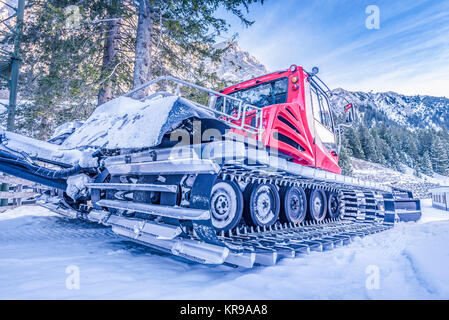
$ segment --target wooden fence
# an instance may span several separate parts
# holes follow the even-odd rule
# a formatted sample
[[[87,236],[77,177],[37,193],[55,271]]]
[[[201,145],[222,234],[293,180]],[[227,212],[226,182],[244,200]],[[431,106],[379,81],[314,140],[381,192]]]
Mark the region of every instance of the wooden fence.
[[[40,194],[46,188],[41,185],[22,179],[5,175],[0,175],[0,212],[23,205],[34,204],[36,201],[36,196]]]

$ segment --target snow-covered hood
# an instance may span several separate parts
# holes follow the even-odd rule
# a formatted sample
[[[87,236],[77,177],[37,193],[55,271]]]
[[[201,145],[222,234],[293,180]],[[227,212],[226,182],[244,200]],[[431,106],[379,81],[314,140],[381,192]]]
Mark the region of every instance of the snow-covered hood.
[[[163,135],[179,126],[183,120],[194,117],[215,119],[213,112],[198,107],[188,100],[177,96],[170,96],[166,97],[156,97],[150,100],[142,101],[137,100],[127,97],[120,97],[110,101],[98,107],[80,128],[79,128],[62,143],[61,148],[68,149],[83,147],[97,147],[110,149],[123,148],[137,148],[152,147],[157,145],[161,142]]]

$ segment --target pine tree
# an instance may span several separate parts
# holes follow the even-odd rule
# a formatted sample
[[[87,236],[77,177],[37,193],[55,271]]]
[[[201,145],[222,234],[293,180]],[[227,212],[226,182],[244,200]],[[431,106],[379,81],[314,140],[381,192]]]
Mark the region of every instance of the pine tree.
[[[23,46],[28,49],[23,51],[23,59],[20,88],[20,97],[30,103],[20,105],[18,116],[16,120],[18,129],[23,132],[44,139],[48,138],[50,133],[54,126],[74,119],[86,117],[92,110],[95,104],[92,103],[97,93],[97,87],[91,83],[96,78],[95,53],[99,52],[96,45],[98,38],[95,34],[96,26],[91,24],[83,24],[82,21],[90,21],[92,16],[96,16],[90,6],[82,7],[76,7],[77,1],[32,1],[27,1],[25,16]],[[76,15],[76,19],[71,20],[71,15]],[[100,2],[92,1],[91,6]],[[74,7],[80,10],[67,10]]]
[[[160,75],[171,75],[197,82],[216,84],[222,82],[217,77],[201,70],[201,65],[196,62],[208,59],[216,61],[226,49],[216,50],[211,46],[219,34],[228,31],[229,25],[222,17],[216,17],[215,12],[220,6],[236,16],[247,26],[253,23],[244,17],[250,4],[263,1],[243,0],[212,1],[154,0],[92,0],[88,1],[70,0],[28,0],[25,15],[23,46],[27,48],[24,52],[21,74],[20,97],[30,103],[20,105],[17,111],[16,126],[22,133],[44,139],[48,138],[54,127],[68,121],[85,119],[96,106],[130,90],[137,70],[141,83]],[[152,32],[147,38],[138,24],[141,4],[150,9],[150,24],[147,29]],[[74,18],[75,24],[66,23]]]
[[[443,142],[439,136],[436,136],[433,141],[431,151],[431,157],[432,165],[434,169],[434,171],[440,174],[445,175],[449,174],[449,162],[448,155]]]
[[[350,149],[352,156],[361,159],[365,159],[365,157],[360,140],[358,131],[351,127],[346,131],[347,143],[348,149]]]
[[[432,163],[428,152],[424,152],[424,153],[421,160],[419,164],[419,167],[422,172],[427,175],[432,175],[433,173]]]
[[[347,176],[351,176],[353,172],[353,170],[350,157],[348,155],[346,149],[342,148],[339,155],[339,166],[340,166],[342,170],[342,174]]]
[[[216,11],[220,6],[230,13],[237,17],[244,26],[250,26],[253,22],[245,17],[243,10],[247,12],[250,4],[258,2],[257,0],[215,0],[203,1],[195,0],[191,1],[179,0],[136,0],[138,7],[138,24],[136,37],[133,88],[138,87],[158,75],[175,75],[179,73],[188,74],[191,79],[198,83],[213,79],[211,75],[205,74],[201,63],[196,62],[208,58],[214,61],[218,60],[220,56],[226,49],[214,49],[213,45],[217,36],[229,30],[229,25],[226,20],[216,15]],[[263,0],[258,1],[263,4]]]
[[[435,134],[432,130],[428,129],[427,130],[423,130],[419,132],[418,137],[418,150],[420,154],[424,154],[426,152],[431,153],[431,149],[433,140]]]
[[[339,153],[339,165],[341,169],[342,167],[342,174],[344,175],[351,176],[353,172],[353,170],[350,157],[350,150],[347,146],[348,142],[346,137],[343,133],[342,135],[342,139],[341,143],[342,147]]]
[[[374,143],[376,151],[377,158],[377,162],[383,165],[385,165],[386,159],[385,161],[385,157],[383,154],[382,149],[384,141],[381,139],[376,128],[372,128],[371,131],[374,141]]]
[[[421,171],[419,166],[417,162],[414,166],[414,175],[418,177],[419,179],[421,176]]]
[[[364,155],[365,155],[365,160],[373,162],[378,162],[379,160],[375,146],[373,137],[371,135],[370,131],[363,125],[359,127],[360,140]]]
[[[120,55],[120,39],[122,31],[122,21],[126,15],[124,14],[125,8],[120,0],[106,0],[105,2],[106,20],[104,28],[104,45],[101,70],[97,105],[100,105],[114,98],[114,90],[117,83],[116,70],[122,63]]]

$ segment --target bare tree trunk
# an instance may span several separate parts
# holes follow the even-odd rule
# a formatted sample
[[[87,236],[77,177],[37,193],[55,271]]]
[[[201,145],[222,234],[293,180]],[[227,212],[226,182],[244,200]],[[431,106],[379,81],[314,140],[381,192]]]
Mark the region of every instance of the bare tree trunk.
[[[16,10],[16,26],[13,32],[14,46],[14,50],[11,56],[11,77],[9,80],[9,85],[10,95],[8,109],[7,126],[7,130],[11,131],[15,131],[15,122],[17,102],[18,87],[19,83],[20,64],[21,46],[23,30],[24,11],[25,1],[23,0],[18,0]]]
[[[107,35],[104,48],[102,66],[102,73],[103,77],[106,77],[99,91],[98,98],[98,106],[109,101],[113,98],[113,82],[112,77],[118,62],[116,58],[119,48],[120,23],[120,19],[115,19],[107,22]],[[116,4],[117,0],[111,0]]]
[[[139,9],[138,26],[136,40],[136,45],[134,69],[133,84],[133,89],[139,87],[149,81],[151,77],[151,61],[152,39],[153,25],[151,8],[148,0],[139,0]],[[142,97],[146,95],[147,90],[143,90],[136,94],[137,97]]]

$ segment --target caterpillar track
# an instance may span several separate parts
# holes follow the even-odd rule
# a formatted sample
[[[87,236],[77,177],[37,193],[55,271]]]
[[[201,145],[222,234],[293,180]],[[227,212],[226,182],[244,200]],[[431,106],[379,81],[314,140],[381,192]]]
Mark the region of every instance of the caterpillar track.
[[[40,204],[69,218],[80,218],[112,227],[112,231],[124,238],[196,262],[208,264],[226,264],[247,268],[257,265],[275,265],[281,258],[292,258],[305,255],[313,251],[324,251],[348,244],[356,238],[391,229],[398,218],[394,211],[388,211],[388,187],[372,184],[344,176],[341,183],[336,182],[337,175],[318,172],[312,169],[281,161],[259,149],[257,158],[251,158],[252,152],[244,144],[237,142],[213,142],[198,146],[190,146],[188,154],[197,156],[171,161],[168,149],[137,154],[130,157],[117,156],[109,158],[105,164],[105,170],[94,183],[87,184],[92,193],[92,208],[74,208],[74,204],[69,204],[56,198],[51,198]],[[211,190],[218,181],[231,181],[247,185],[241,188],[246,189],[251,185],[272,184],[279,190],[292,186],[303,187],[309,194],[313,189],[337,195],[338,213],[335,217],[314,220],[309,217],[298,223],[283,221],[280,217],[270,226],[256,226],[246,223],[243,217],[234,228],[227,230],[218,230],[214,227],[210,209]],[[209,150],[207,159],[198,157],[205,149]],[[293,174],[294,170],[303,170],[303,175]],[[223,150],[233,150],[233,155],[225,154]],[[419,214],[417,209],[407,214]],[[310,178],[307,174],[315,176]]]
[[[142,219],[134,217],[117,216],[104,211],[92,211],[88,214],[80,214],[58,202],[57,204],[48,202],[41,205],[69,218],[84,219],[112,227],[112,231],[128,240],[152,247],[153,249],[173,254],[192,261],[208,264],[228,264],[246,268],[250,268],[256,265],[275,265],[280,259],[298,257],[308,254],[312,251],[325,251],[349,244],[356,238],[387,230],[393,227],[393,223],[383,218],[368,220],[363,215],[347,217],[343,215],[338,218],[328,219],[318,222],[307,220],[298,224],[279,222],[269,227],[256,227],[240,226],[232,230],[215,232],[218,241],[212,236],[204,242],[204,236],[199,236],[192,230],[186,229],[154,220]],[[358,207],[358,212],[363,212],[362,208]]]

